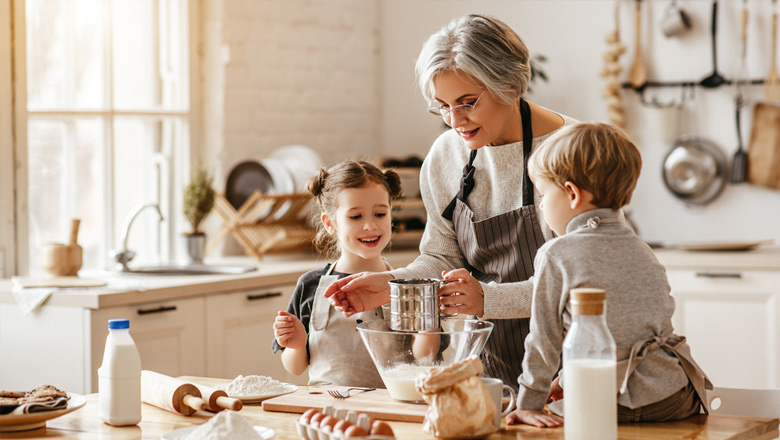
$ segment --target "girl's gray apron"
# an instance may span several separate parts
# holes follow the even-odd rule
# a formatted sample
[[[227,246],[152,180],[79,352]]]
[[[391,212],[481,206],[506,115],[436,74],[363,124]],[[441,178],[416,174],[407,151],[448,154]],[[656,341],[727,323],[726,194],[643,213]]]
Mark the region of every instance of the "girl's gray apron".
[[[527,280],[533,275],[533,263],[537,250],[545,242],[534,204],[534,188],[527,172],[528,158],[532,150],[533,136],[531,125],[531,113],[528,103],[520,99],[520,109],[523,132],[523,151],[524,169],[522,206],[518,209],[476,222],[473,213],[465,201],[474,186],[474,160],[479,150],[473,150],[468,164],[464,167],[460,191],[441,215],[453,222],[459,246],[473,276],[481,282],[511,283]],[[493,319],[494,329],[481,356],[487,376],[498,378],[516,390],[518,377],[522,371],[522,362],[524,354],[524,341],[529,332],[530,318],[517,319]],[[512,182],[507,182],[508,188],[495,190],[513,191]]]
[[[337,280],[340,276],[331,274],[335,265],[334,262],[320,279],[313,302],[308,338],[310,355],[309,374],[309,385],[323,385],[327,384],[385,388],[381,378],[363,343],[358,334],[356,327],[359,322],[383,319],[382,309],[378,308],[346,317],[341,313],[337,313],[328,300],[324,298],[324,293],[328,286]]]

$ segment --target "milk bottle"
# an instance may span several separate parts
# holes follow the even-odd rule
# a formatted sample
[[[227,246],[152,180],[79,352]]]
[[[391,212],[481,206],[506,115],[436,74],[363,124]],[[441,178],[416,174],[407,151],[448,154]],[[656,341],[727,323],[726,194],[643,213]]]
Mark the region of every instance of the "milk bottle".
[[[563,347],[564,432],[566,440],[610,440],[617,438],[616,345],[606,323],[605,306],[605,291],[600,289],[579,288],[571,290],[570,294],[572,314],[572,324],[564,340]]]
[[[129,321],[125,319],[113,319],[108,322],[109,333],[106,342],[102,365],[98,370],[99,412],[101,420],[110,425],[121,426],[136,425],[141,419],[141,363],[140,356],[132,338],[129,333]]]

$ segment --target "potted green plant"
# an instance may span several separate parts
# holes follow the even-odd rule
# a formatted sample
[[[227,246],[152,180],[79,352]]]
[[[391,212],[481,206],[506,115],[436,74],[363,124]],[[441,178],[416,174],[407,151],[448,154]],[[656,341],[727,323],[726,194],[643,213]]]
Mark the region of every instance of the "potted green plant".
[[[189,184],[184,188],[183,207],[183,213],[193,229],[184,234],[184,239],[187,258],[191,264],[202,264],[206,241],[206,234],[200,228],[201,224],[213,208],[215,197],[215,192],[212,186],[213,178],[207,170],[201,166],[197,166],[191,171]]]

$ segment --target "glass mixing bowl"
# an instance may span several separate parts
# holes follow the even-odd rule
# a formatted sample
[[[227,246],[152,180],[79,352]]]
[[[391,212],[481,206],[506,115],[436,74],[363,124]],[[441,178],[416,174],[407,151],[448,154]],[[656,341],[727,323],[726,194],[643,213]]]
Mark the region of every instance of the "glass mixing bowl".
[[[388,321],[378,321],[364,322],[357,325],[358,331],[392,398],[401,401],[420,403],[424,402],[421,395],[415,388],[415,380],[419,374],[427,371],[433,367],[447,366],[471,356],[475,356],[480,354],[493,328],[493,322],[458,318],[454,317],[441,320],[441,330],[418,332],[395,331],[390,329]]]

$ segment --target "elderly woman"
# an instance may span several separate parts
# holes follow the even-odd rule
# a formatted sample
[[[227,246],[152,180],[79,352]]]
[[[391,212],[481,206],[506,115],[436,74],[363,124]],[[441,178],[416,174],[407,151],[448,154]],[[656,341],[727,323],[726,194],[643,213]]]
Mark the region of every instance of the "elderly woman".
[[[454,20],[430,37],[424,45],[416,63],[416,72],[420,89],[430,105],[428,111],[440,117],[452,128],[437,138],[424,161],[420,178],[421,192],[428,216],[418,258],[406,267],[387,272],[357,274],[337,281],[324,293],[335,306],[349,315],[389,302],[388,280],[395,278],[441,277],[458,281],[442,286],[441,291],[442,313],[475,315],[496,325],[486,345],[483,360],[486,372],[516,389],[524,352],[524,340],[529,332],[529,318],[531,309],[533,264],[536,251],[553,234],[540,216],[539,199],[526,170],[526,160],[533,148],[562,126],[577,121],[522,99],[531,77],[528,50],[519,36],[506,24],[494,18],[481,15],[467,15]]]

